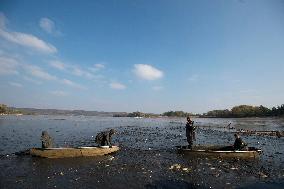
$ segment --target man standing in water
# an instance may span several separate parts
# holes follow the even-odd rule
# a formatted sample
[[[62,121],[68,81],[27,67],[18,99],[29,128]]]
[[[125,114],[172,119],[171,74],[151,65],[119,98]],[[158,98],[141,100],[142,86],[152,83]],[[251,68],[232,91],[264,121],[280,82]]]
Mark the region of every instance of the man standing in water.
[[[187,142],[189,143],[188,148],[191,149],[193,144],[193,140],[197,140],[195,138],[195,127],[193,125],[194,123],[195,122],[191,120],[189,116],[187,118],[186,128],[186,132]]]

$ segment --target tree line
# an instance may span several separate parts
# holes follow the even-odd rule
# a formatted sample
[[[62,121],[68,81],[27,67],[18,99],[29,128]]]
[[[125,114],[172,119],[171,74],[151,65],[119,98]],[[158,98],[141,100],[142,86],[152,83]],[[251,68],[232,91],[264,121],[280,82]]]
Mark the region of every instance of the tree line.
[[[165,112],[161,115],[163,116],[174,117],[182,117],[193,116],[194,114],[182,111],[167,111],[169,112]]]
[[[145,113],[137,111],[136,112],[128,113],[115,114],[114,117],[158,117],[162,116],[173,117],[182,117],[193,116],[197,116],[194,114],[182,111],[171,111],[165,112],[161,114],[147,113]]]
[[[227,109],[221,110],[213,110],[203,114],[203,115],[198,114],[194,114],[182,111],[171,111],[165,112],[161,114],[145,113],[137,111],[135,112],[130,113],[122,112],[124,113],[119,113],[112,115],[115,117],[157,117],[161,116],[174,117],[184,117],[191,116],[208,117],[225,118],[238,117],[236,118],[243,117],[259,117],[280,116],[284,116],[284,104],[282,104],[282,105],[274,107],[270,109],[261,105],[259,106],[241,105],[233,107],[231,110]],[[4,104],[0,104],[0,114],[13,114],[26,113],[16,108],[11,108]]]
[[[218,117],[223,118],[238,117],[260,117],[279,116],[284,116],[284,104],[283,104],[280,106],[274,107],[270,109],[261,105],[259,106],[241,105],[233,107],[231,110],[226,109],[224,110],[215,110],[209,111],[206,113],[204,113],[202,117]]]
[[[23,113],[19,110],[18,110],[11,108],[4,104],[0,104],[0,114],[18,114]]]
[[[149,113],[145,113],[137,111],[136,112],[128,113],[123,112],[125,113],[118,113],[113,115],[113,117],[145,117],[147,118],[152,117],[156,117],[160,116],[159,114]]]

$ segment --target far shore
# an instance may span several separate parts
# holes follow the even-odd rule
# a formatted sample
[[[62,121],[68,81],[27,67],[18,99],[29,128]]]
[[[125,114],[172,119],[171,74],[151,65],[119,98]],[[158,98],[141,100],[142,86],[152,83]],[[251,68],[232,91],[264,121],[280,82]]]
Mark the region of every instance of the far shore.
[[[108,115],[110,116],[102,115],[87,115],[81,114],[83,115],[75,114],[77,115],[69,114],[35,114],[37,113],[32,114],[28,113],[29,114],[21,113],[0,113],[0,116],[7,116],[11,115],[18,116],[29,115],[40,116],[40,115],[44,116],[48,115],[53,116],[85,116],[106,117],[112,117],[123,118],[121,117],[128,118],[135,118],[140,119],[149,118],[153,119],[158,118],[156,119],[161,118],[178,119],[183,118],[181,119],[186,119],[186,115],[185,117],[173,116],[158,116],[140,117],[120,116],[119,117],[115,116]],[[194,118],[200,118],[225,119],[234,119],[253,118],[284,118],[284,116],[272,116],[260,117],[256,116],[248,117],[222,117],[204,116],[193,116],[195,115],[189,117]]]

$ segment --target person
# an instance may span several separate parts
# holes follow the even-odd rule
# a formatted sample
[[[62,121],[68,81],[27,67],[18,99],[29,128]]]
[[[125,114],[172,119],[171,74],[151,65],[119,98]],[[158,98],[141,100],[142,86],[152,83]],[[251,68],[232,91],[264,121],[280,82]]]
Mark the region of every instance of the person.
[[[283,137],[281,136],[283,135],[279,132],[281,131],[276,131],[276,136],[279,138]]]
[[[52,139],[49,135],[47,131],[43,131],[41,137],[42,144],[42,148],[52,148],[53,144]]]
[[[191,149],[193,144],[193,140],[196,140],[195,135],[195,127],[193,125],[194,123],[195,122],[191,120],[190,117],[187,117],[186,130],[186,135],[188,144],[189,142],[188,148]]]
[[[110,145],[108,146],[112,147],[112,143],[111,140],[112,136],[117,132],[113,129],[109,130],[111,131],[107,131],[99,133],[98,133],[95,139],[95,142],[101,146],[103,146]]]
[[[247,144],[244,142],[243,141],[238,134],[234,134],[235,140],[233,148],[234,146],[234,150],[246,150],[246,148]]]

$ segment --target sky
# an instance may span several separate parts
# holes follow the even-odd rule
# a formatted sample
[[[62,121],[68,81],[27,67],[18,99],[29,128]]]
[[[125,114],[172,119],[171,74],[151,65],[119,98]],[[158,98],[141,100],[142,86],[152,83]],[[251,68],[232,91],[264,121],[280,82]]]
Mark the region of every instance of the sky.
[[[270,107],[284,103],[284,0],[278,0],[180,0],[156,0],[152,1],[142,0],[98,0],[94,1],[56,0],[43,1],[39,0],[0,0],[0,102],[15,107],[74,109],[105,111],[121,111],[128,112],[137,111],[159,113],[171,110],[180,110],[196,113],[201,113],[216,109],[224,109],[243,104],[254,105],[262,105]]]

